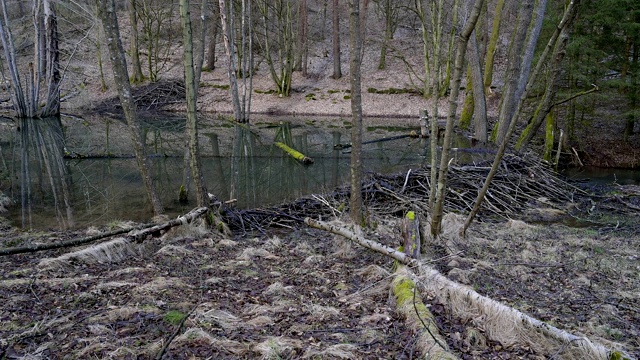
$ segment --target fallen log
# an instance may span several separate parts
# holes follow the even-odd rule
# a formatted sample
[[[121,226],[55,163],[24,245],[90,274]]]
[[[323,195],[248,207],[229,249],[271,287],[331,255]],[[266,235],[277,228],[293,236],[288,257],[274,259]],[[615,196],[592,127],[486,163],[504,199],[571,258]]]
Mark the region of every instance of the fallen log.
[[[188,213],[173,220],[160,224],[149,224],[126,228],[112,231],[87,237],[54,243],[42,244],[33,244],[19,247],[15,247],[0,249],[0,256],[12,255],[16,254],[27,253],[63,248],[73,247],[90,243],[102,239],[125,233],[132,233],[125,237],[131,241],[139,242],[148,236],[152,234],[158,233],[172,227],[189,223],[198,217],[206,213],[209,208],[201,207],[193,210]]]
[[[500,342],[506,346],[517,346],[530,347],[548,355],[553,354],[562,356],[568,359],[633,359],[628,355],[618,349],[608,349],[603,345],[592,342],[586,337],[572,334],[532,317],[492,299],[479,294],[470,288],[457,283],[447,278],[439,272],[429,266],[384,245],[356,234],[342,226],[326,223],[308,218],[304,220],[307,225],[343,236],[365,247],[390,257],[418,271],[418,276],[412,275],[414,282],[445,304],[449,306],[452,315],[473,323],[484,328],[489,339]]]
[[[304,164],[312,164],[314,161],[310,158],[296,150],[292,148],[281,142],[274,142],[274,144],[284,151],[290,156]]]
[[[206,213],[208,209],[207,207],[200,207],[192,210],[188,213],[170,221],[160,224],[156,225],[152,227],[141,230],[128,235],[127,238],[132,241],[141,242],[147,237],[156,233],[159,233],[165,230],[175,226],[181,225],[185,225],[192,222],[192,221]]]
[[[440,334],[435,317],[423,302],[415,283],[411,278],[409,270],[403,265],[399,265],[395,273],[395,277],[391,285],[393,294],[396,300],[398,312],[404,316],[408,325],[416,334],[420,334],[418,337],[417,347],[421,352],[424,359],[437,360],[450,360],[459,359],[455,355],[451,353],[444,337]]]
[[[412,138],[416,138],[421,136],[414,132],[413,132],[409,134],[407,134],[399,135],[372,140],[362,142],[362,145],[375,143],[382,142],[390,141],[407,138],[411,137]],[[350,148],[352,147],[352,144],[348,143],[346,144],[338,144],[334,145],[334,149],[336,150],[340,150]]]
[[[360,245],[390,257],[410,267],[417,266],[418,262],[406,254],[387,246],[355,234],[355,233],[343,227],[330,224],[325,222],[314,220],[310,218],[305,218],[305,224],[312,227],[331,232],[344,237],[355,242]]]
[[[132,231],[139,230],[155,226],[155,224],[148,224],[135,227],[130,227],[116,230],[91,236],[59,242],[42,244],[34,244],[18,247],[13,247],[0,249],[0,256],[19,254],[24,253],[31,253],[40,251],[71,247],[82,245],[106,238],[121,234],[128,233]]]

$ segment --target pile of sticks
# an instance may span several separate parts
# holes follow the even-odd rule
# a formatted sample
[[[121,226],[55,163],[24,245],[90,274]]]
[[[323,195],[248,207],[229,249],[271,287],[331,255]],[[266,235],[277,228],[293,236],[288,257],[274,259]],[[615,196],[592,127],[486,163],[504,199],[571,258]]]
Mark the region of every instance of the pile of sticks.
[[[535,155],[505,155],[500,169],[494,178],[477,217],[482,221],[486,221],[518,217],[529,207],[536,206],[562,208],[568,202],[573,202],[587,193],[566,181]],[[230,208],[225,210],[223,217],[233,231],[239,232],[258,231],[263,232],[271,226],[293,227],[298,226],[305,217],[320,219],[336,216],[348,210],[349,187],[342,187],[329,194],[306,197],[287,204],[283,204],[266,209],[243,210]],[[429,211],[428,199],[431,186],[430,179],[430,168],[426,167],[404,173],[389,175],[371,174],[363,183],[362,192],[368,212],[393,215],[401,217],[409,210]],[[448,190],[445,200],[445,212],[469,213],[490,169],[490,162],[471,165],[450,167],[447,179]]]
[[[149,112],[162,110],[163,106],[184,102],[186,92],[184,84],[181,80],[169,79],[147,84],[133,89],[133,97],[139,111],[145,111]],[[93,108],[93,111],[103,114],[112,114],[115,108],[118,112],[112,115],[122,115],[122,110],[119,98],[117,96],[106,100]]]

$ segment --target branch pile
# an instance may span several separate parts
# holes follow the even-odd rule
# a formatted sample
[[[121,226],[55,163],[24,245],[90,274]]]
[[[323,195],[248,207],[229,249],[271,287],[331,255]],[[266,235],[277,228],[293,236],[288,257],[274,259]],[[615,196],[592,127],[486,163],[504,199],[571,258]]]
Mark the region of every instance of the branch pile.
[[[562,208],[566,202],[574,201],[587,193],[564,180],[546,164],[534,155],[517,156],[513,155],[505,155],[501,168],[496,175],[484,201],[478,216],[480,220],[516,217],[533,204],[545,203],[545,207]],[[233,231],[262,231],[271,226],[295,226],[306,217],[319,218],[333,217],[348,209],[349,187],[341,187],[332,193],[321,196],[316,195],[266,209],[241,210],[231,208],[225,209],[224,221],[228,223]],[[413,171],[392,175],[371,174],[363,183],[363,197],[369,210],[401,217],[408,211],[417,207],[427,212],[430,186],[430,167],[426,167]],[[448,178],[448,192],[445,202],[445,212],[468,213],[472,207],[478,193],[490,169],[490,162],[475,165],[459,166],[450,166]]]
[[[155,111],[160,110],[165,106],[183,102],[185,97],[185,89],[184,84],[181,80],[169,79],[155,82],[133,89],[134,100],[137,106],[140,111]],[[113,114],[113,110],[117,108],[117,115],[122,115],[122,109],[118,97],[113,97],[104,101],[92,109],[94,111],[103,114]]]

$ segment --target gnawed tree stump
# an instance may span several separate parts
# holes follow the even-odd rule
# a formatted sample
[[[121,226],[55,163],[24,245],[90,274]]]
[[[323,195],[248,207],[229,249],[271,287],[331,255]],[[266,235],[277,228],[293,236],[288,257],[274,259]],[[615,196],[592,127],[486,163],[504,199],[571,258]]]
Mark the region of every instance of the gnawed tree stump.
[[[420,258],[421,245],[420,228],[420,224],[418,215],[413,211],[409,211],[403,219],[401,226],[401,231],[403,239],[403,247],[404,253],[416,259]]]

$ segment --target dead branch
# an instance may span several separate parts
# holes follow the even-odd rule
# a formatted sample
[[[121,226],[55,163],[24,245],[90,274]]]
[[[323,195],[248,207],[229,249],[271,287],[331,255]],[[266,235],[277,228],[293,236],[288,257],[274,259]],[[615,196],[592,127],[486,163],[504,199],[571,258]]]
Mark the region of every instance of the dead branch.
[[[198,306],[194,306],[189,313],[184,316],[178,325],[176,329],[172,334],[167,340],[167,341],[163,347],[158,353],[155,358],[157,360],[161,360],[163,357],[166,351],[172,342],[181,331],[186,321],[191,315],[195,310]]]
[[[162,232],[169,228],[181,225],[185,225],[192,222],[192,221],[206,213],[209,209],[206,207],[200,207],[192,210],[188,213],[173,220],[147,228],[129,235],[126,237],[131,241],[142,242],[146,238],[154,234]]]
[[[147,236],[161,232],[172,227],[189,223],[200,216],[207,212],[208,208],[203,207],[192,210],[187,214],[162,224],[149,224],[117,230],[92,236],[55,243],[43,244],[33,244],[25,246],[0,249],[0,256],[13,255],[23,253],[31,253],[46,250],[73,247],[93,242],[102,239],[125,233],[132,233],[126,237],[131,241],[142,242]]]
[[[345,228],[330,224],[325,222],[314,220],[310,218],[305,218],[305,224],[312,227],[330,232],[344,237],[355,242],[364,247],[375,251],[390,257],[408,266],[416,266],[418,261],[401,252],[387,246],[355,234],[355,233]]]
[[[154,226],[156,224],[147,224],[143,225],[116,230],[87,237],[54,243],[40,244],[32,244],[25,246],[0,249],[0,256],[19,254],[24,253],[30,253],[61,248],[73,247],[93,242],[98,240],[133,231],[140,230]]]

